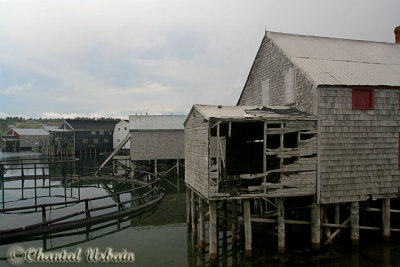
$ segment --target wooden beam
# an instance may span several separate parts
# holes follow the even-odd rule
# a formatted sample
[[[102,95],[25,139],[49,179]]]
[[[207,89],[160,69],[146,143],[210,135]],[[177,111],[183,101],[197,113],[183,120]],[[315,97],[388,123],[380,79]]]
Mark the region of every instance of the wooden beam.
[[[267,145],[267,124],[268,123],[264,122],[263,143],[263,173],[266,173],[267,169],[267,157],[266,153]],[[264,175],[263,179],[263,183],[264,185],[267,181],[267,175]],[[266,189],[264,186],[263,190],[264,194],[266,193]]]
[[[154,160],[154,174],[157,178],[158,175],[157,162],[157,160]]]
[[[209,243],[210,241],[209,250],[209,256],[210,260],[216,260],[217,258],[217,251],[218,247],[217,242],[217,202],[215,201],[209,201],[209,215],[210,219],[209,226]]]
[[[250,199],[244,199],[243,202],[244,223],[245,235],[245,255],[250,256],[252,255],[252,238],[251,219]]]
[[[232,215],[234,222],[233,221],[231,226],[232,230],[232,243],[234,246],[237,242],[237,225],[236,221],[238,216],[237,211],[237,200],[232,200]]]
[[[193,190],[191,193],[191,220],[192,232],[193,236],[197,236],[197,229],[196,212],[196,194]]]
[[[217,149],[216,154],[217,172],[219,176],[221,172],[220,161],[220,147],[219,149],[220,143],[220,125],[218,122],[217,127],[217,132],[216,149]]]
[[[190,188],[186,188],[186,222],[188,231],[192,230],[191,229],[191,190]]]
[[[352,202],[351,205],[350,211],[350,215],[351,235],[351,240],[353,245],[357,246],[359,242],[359,202]]]
[[[333,232],[327,239],[324,244],[325,245],[331,244],[333,239],[339,234],[342,229],[343,228],[339,228]],[[343,227],[349,227],[347,226],[350,221],[350,217],[346,219],[341,225]]]
[[[199,215],[200,223],[199,221],[200,227],[200,242],[199,246],[200,248],[204,248],[205,246],[205,224],[204,207],[204,203],[203,199],[199,196]]]
[[[278,253],[283,254],[285,251],[285,232],[284,205],[284,198],[277,198],[278,221],[277,225],[278,233]]]
[[[334,220],[335,224],[339,224],[340,222],[340,204],[336,204],[338,205],[335,205],[335,215]]]
[[[320,205],[316,203],[315,199],[312,204],[311,213],[311,247],[315,250],[319,250],[320,248],[321,228],[320,224],[321,224],[320,216],[321,215],[320,206]]]
[[[382,200],[382,234],[384,239],[389,239],[390,237],[390,198],[386,198]]]

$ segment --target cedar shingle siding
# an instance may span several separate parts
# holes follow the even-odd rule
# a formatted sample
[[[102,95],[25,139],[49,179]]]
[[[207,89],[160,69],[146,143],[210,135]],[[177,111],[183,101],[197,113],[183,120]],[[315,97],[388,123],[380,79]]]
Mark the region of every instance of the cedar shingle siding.
[[[262,42],[237,105],[261,105],[261,91],[263,81],[270,80],[269,104],[273,106],[284,105],[285,84],[284,79],[285,74],[293,67],[295,75],[295,106],[300,110],[312,113],[318,117],[318,154],[319,162],[317,180],[317,192],[320,203],[333,203],[364,200],[368,198],[398,197],[400,182],[399,160],[400,124],[399,95],[399,87],[392,87],[388,85],[384,87],[364,85],[374,89],[374,109],[370,110],[352,109],[352,84],[335,85],[317,84],[310,78],[315,73],[308,73],[294,65],[291,60],[266,34]],[[370,42],[369,49],[378,48],[391,49],[394,59],[398,54],[396,48],[386,44]],[[344,40],[342,45],[362,48],[368,44],[358,41]],[[360,82],[374,77],[362,76],[363,67],[361,67],[354,72],[360,77]],[[315,45],[328,41],[329,38],[321,40],[316,38]],[[397,82],[394,75],[388,84]],[[351,73],[341,77],[351,77]],[[341,40],[331,39],[337,43]]]
[[[145,160],[168,159],[180,159],[184,158],[183,145],[184,136],[183,130],[167,130],[161,131],[153,130],[155,131],[148,130],[150,131],[132,131],[131,140],[131,156],[132,160]]]
[[[209,173],[209,123],[205,121],[203,116],[198,111],[194,110],[187,122],[185,126],[185,182],[197,190],[204,196],[208,197],[209,193],[208,177]],[[186,178],[190,176],[190,179]]]
[[[264,38],[256,57],[245,85],[242,94],[239,99],[238,105],[262,105],[261,98],[262,83],[265,81],[270,80],[269,105],[277,106],[278,105],[285,105],[285,74],[293,69],[294,69],[295,81],[296,106],[299,110],[310,113],[314,113],[313,106],[313,96],[311,83],[306,78],[289,60],[272,42],[269,38]]]
[[[398,133],[400,129],[400,113],[398,107],[398,90],[375,89],[375,110],[352,110],[352,88],[324,88],[319,90],[319,106],[320,136],[319,154],[321,161],[320,171],[321,175],[321,203],[326,203],[363,200],[372,195],[377,198],[389,196],[396,198],[400,184],[400,174],[397,167],[398,157]]]

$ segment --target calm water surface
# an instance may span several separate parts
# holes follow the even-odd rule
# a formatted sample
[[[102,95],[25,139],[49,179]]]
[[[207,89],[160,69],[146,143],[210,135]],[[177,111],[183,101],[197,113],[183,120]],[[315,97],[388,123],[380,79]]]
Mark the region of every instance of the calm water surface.
[[[171,177],[171,181],[162,183],[167,190],[166,197],[158,206],[138,215],[126,217],[91,226],[50,234],[11,244],[0,245],[0,266],[11,266],[7,259],[7,251],[14,246],[19,246],[25,249],[32,247],[41,248],[45,251],[58,252],[65,250],[72,253],[79,248],[83,250],[98,248],[99,252],[103,252],[108,248],[118,251],[126,250],[135,254],[134,266],[283,266],[400,266],[400,235],[392,235],[391,242],[383,242],[378,235],[373,235],[369,232],[361,232],[360,246],[356,248],[350,246],[347,239],[348,233],[344,232],[335,243],[333,247],[323,248],[320,253],[313,253],[309,248],[308,234],[304,234],[306,240],[287,239],[288,246],[286,255],[276,255],[276,239],[260,231],[255,230],[253,238],[253,257],[245,257],[243,253],[243,243],[239,241],[236,246],[232,246],[230,239],[231,235],[230,231],[219,231],[219,259],[217,263],[209,264],[207,248],[204,250],[197,248],[198,240],[194,239],[188,231],[185,222],[185,188],[182,180],[179,190],[171,185],[177,181]],[[71,187],[66,186],[60,181],[52,181],[54,187],[49,197],[47,188],[42,190],[40,201],[64,201],[66,196],[69,200],[79,198],[86,198],[90,196],[106,194],[123,189],[130,185],[118,185],[107,182],[99,183],[95,181]],[[35,216],[21,217],[26,215],[10,214],[6,215],[2,214],[0,218],[0,229],[22,225],[27,221],[35,221]],[[6,191],[5,198],[7,206],[27,204],[32,201],[32,192],[25,190],[24,200],[21,200],[21,191]],[[27,152],[15,153],[0,153],[0,159],[15,157],[40,157],[40,154]],[[96,167],[103,158],[89,159],[82,159],[82,164],[89,168]],[[44,264],[24,263],[24,266],[40,266]],[[20,185],[17,181],[7,185],[11,187]],[[87,264],[83,254],[81,265]],[[77,264],[56,264],[63,266],[72,266]],[[77,209],[73,205],[65,209]],[[114,265],[125,266],[129,265],[120,263]],[[57,266],[52,264],[46,266]]]

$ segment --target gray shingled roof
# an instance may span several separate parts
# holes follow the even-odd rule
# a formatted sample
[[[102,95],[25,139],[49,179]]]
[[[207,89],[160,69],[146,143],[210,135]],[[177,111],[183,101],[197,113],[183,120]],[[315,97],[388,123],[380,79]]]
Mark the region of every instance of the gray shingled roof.
[[[132,130],[184,130],[183,122],[185,121],[186,115],[129,115],[129,129]]]
[[[13,128],[12,130],[17,133],[17,134],[21,136],[28,135],[41,135],[45,136],[50,134],[42,128],[37,129],[25,128]]]
[[[400,44],[353,40],[333,38],[298,35],[273,32],[267,32],[266,36],[286,55],[293,64],[301,70],[311,81],[315,85],[343,85],[400,86]]]

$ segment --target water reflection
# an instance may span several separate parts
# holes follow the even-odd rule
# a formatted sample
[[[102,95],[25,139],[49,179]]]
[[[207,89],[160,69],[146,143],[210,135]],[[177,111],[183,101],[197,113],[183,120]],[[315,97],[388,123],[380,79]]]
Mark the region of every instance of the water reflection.
[[[276,255],[276,238],[259,231],[254,233],[253,256],[249,257],[244,256],[244,240],[241,226],[238,230],[239,234],[236,244],[232,244],[232,233],[229,224],[225,231],[221,225],[218,232],[218,261],[210,262],[208,258],[208,223],[206,223],[206,248],[199,248],[199,237],[193,237],[187,230],[185,222],[185,192],[185,188],[181,178],[179,187],[173,185],[177,182],[172,176],[168,182],[161,181],[161,185],[167,189],[167,194],[162,202],[157,206],[137,216],[130,216],[87,227],[83,227],[24,240],[10,244],[0,245],[0,265],[10,266],[5,259],[8,248],[15,245],[25,247],[40,247],[49,251],[55,251],[63,249],[72,250],[78,248],[97,247],[103,250],[108,247],[112,247],[116,251],[124,249],[134,251],[136,259],[135,266],[293,266],[330,266],[334,267],[353,266],[400,266],[400,236],[393,233],[391,242],[383,242],[378,235],[373,236],[368,232],[361,232],[362,239],[358,248],[351,247],[347,241],[348,233],[344,232],[335,242],[335,246],[325,248],[319,253],[312,252],[306,245],[287,247],[287,253],[283,255]],[[91,195],[90,190],[102,190],[106,195],[115,190],[123,190],[126,185],[119,183],[96,181],[83,181],[79,184],[61,180],[50,183],[46,179],[43,184],[39,182],[43,192],[39,194],[38,202],[45,201],[48,196],[48,185],[56,186],[51,191],[51,196],[59,195],[64,198],[64,189],[67,188],[67,197],[77,198]],[[6,198],[17,200],[21,198],[20,192],[9,191],[13,193]],[[26,190],[24,197],[33,196],[32,192]],[[0,225],[4,222],[4,218],[0,218]],[[93,167],[96,163],[86,163]],[[28,186],[32,181],[26,181]],[[8,205],[14,205],[11,201]],[[74,266],[68,264],[62,266]],[[288,244],[293,242],[289,239]],[[309,242],[305,239],[304,244]],[[82,266],[87,263],[81,262]]]

